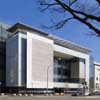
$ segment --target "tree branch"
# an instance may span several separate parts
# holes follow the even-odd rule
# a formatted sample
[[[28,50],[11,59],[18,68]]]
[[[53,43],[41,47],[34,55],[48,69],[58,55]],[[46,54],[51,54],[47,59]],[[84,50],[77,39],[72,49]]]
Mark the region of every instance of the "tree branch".
[[[99,37],[100,35],[100,30],[98,29],[90,23],[88,22],[76,15],[73,15],[75,19],[76,19],[83,23],[87,26],[98,34]]]
[[[91,19],[96,21],[99,22],[100,22],[100,15],[99,17],[91,14],[89,14],[85,12],[76,10],[76,9],[71,8],[71,5],[75,3],[77,0],[73,0],[75,1],[69,3],[69,5],[68,5],[62,1],[60,0],[54,0],[54,2],[53,3],[49,3],[45,2],[44,3],[40,3],[40,5],[42,5],[47,6],[43,9],[41,10],[43,11],[49,8],[50,7],[57,5],[61,7],[63,10],[68,12],[74,17],[66,19],[65,19],[59,22],[53,26],[49,27],[50,28],[56,27],[55,28],[57,29],[62,28],[66,23],[67,22],[72,19],[75,19],[81,22],[97,33],[97,35],[99,35],[100,37],[100,29],[96,28],[92,23],[88,22],[87,18],[88,19]],[[99,3],[97,4],[100,4],[100,0],[95,0]]]
[[[59,29],[63,27],[68,21],[73,19],[73,17],[69,18],[68,18],[64,20],[59,22],[54,26],[52,27],[56,27],[54,28]]]
[[[55,24],[53,22],[54,25],[47,27],[49,26],[42,26],[45,28],[52,29],[50,28],[58,29],[62,28],[67,22],[75,18],[71,17],[66,19],[65,19]]]
[[[78,1],[76,0],[72,1],[72,2],[69,0],[69,6],[71,6],[76,2]]]
[[[47,6],[45,8],[40,11],[44,11],[53,6],[58,5],[58,3],[50,3],[52,4],[46,3],[40,3],[41,6]]]
[[[71,8],[67,5],[59,0],[54,0],[60,4],[58,5],[61,5],[64,10],[65,8],[65,10],[74,12],[78,14],[80,14],[90,19],[96,20],[96,21],[100,22],[100,17],[95,16],[91,14],[87,14],[87,13],[75,10]]]
[[[94,31],[100,36],[100,30],[95,27],[90,23],[85,20],[79,16],[78,16],[74,13],[78,13],[84,15],[88,18],[89,18],[91,19],[92,18],[93,20],[94,16],[92,16],[92,17],[88,15],[89,16],[87,17],[87,14],[86,14],[82,12],[76,11],[72,9],[64,3],[59,0],[54,0],[58,3],[59,3],[60,6],[64,9],[70,13],[71,13],[74,18],[88,26],[88,27]],[[97,19],[96,18],[96,20],[97,20]]]
[[[84,12],[75,10],[73,9],[69,6],[59,0],[54,0],[58,3],[51,3],[53,4],[45,3],[40,3],[40,5],[45,5],[46,7],[40,11],[43,11],[47,9],[52,6],[57,5],[61,5],[64,9],[68,11],[71,10],[73,12],[78,13],[76,14],[80,14],[86,17],[85,18],[87,17],[88,20],[88,18],[94,20],[95,20],[99,22],[100,22],[100,16],[98,17],[91,14],[88,14]],[[77,0],[74,0],[71,4],[75,3]],[[100,3],[100,0],[98,0],[99,1]]]
[[[90,19],[96,20],[96,21],[100,22],[100,17],[99,17],[89,14],[79,11],[72,9],[71,8],[72,11],[78,14],[84,15],[86,17]]]
[[[98,3],[100,6],[100,0],[96,0]]]

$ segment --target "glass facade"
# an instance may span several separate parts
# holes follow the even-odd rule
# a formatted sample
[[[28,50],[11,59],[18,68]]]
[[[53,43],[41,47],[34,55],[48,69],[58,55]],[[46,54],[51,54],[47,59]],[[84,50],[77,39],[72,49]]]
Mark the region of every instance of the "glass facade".
[[[0,86],[5,86],[5,78],[6,74],[5,76],[6,64],[6,44],[5,40],[6,40],[9,34],[11,34],[9,31],[8,33],[4,27],[3,29],[3,25],[0,25]]]
[[[73,58],[69,60],[61,58],[59,58],[55,57],[54,60],[54,82],[68,82],[75,83],[79,83],[79,79],[80,81],[79,76],[79,59],[74,57],[75,58]],[[77,68],[77,73],[76,71],[77,75],[76,74],[77,77],[76,78],[72,75],[75,68],[76,70]]]
[[[56,82],[67,82],[69,80],[70,76],[70,64],[67,60],[63,59],[60,59],[54,58],[54,77],[55,75],[54,80]]]
[[[95,76],[94,71],[95,73],[94,69],[95,71],[94,66],[94,61],[93,57],[90,57],[90,70],[89,73],[90,71],[89,76],[90,85],[89,83],[91,91],[94,90],[94,76],[95,78],[94,74]]]

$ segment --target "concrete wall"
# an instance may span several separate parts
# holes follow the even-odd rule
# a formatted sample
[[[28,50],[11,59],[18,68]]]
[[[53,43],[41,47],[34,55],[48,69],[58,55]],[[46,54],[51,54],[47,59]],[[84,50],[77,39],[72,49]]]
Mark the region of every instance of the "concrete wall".
[[[74,89],[78,88],[82,88],[83,87],[82,84],[76,83],[65,83],[61,82],[63,83],[55,82],[54,85],[54,87],[56,87],[60,88],[58,87],[63,88],[74,88],[72,89],[76,88]]]
[[[53,88],[53,41],[44,37],[34,34],[30,33],[27,33],[27,88],[47,88],[47,76],[48,78],[48,86],[49,88]],[[48,77],[47,74],[47,70],[48,72]]]

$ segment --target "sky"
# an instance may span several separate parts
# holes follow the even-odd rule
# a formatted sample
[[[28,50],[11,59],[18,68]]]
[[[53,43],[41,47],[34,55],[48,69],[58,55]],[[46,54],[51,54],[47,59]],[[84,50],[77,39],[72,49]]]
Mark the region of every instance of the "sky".
[[[100,37],[96,37],[95,35],[90,35],[91,33],[89,29],[84,25],[79,22],[75,21],[67,23],[63,28],[58,30],[52,29],[47,29],[42,26],[45,25],[51,25],[51,17],[57,19],[55,20],[59,20],[59,17],[62,17],[60,16],[54,15],[56,16],[50,16],[53,14],[49,14],[53,12],[48,11],[50,12],[40,12],[39,6],[34,2],[37,0],[0,0],[0,22],[1,22],[13,25],[14,24],[17,22],[21,22],[32,26],[32,27],[40,29],[49,33],[52,34],[56,35],[67,40],[69,40],[85,47],[89,48],[92,52],[90,54],[95,58],[93,59],[97,62],[100,62]],[[62,16],[63,17],[67,15]]]

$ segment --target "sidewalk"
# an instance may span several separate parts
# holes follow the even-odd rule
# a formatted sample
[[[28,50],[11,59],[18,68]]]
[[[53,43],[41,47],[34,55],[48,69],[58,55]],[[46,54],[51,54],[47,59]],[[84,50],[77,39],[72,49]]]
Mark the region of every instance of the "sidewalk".
[[[77,97],[73,96],[76,98],[100,98],[100,96],[75,96]]]

